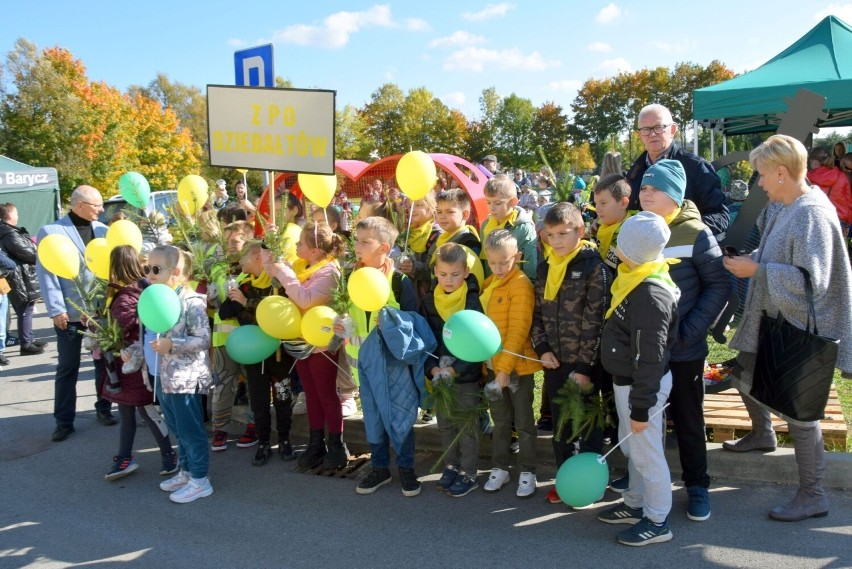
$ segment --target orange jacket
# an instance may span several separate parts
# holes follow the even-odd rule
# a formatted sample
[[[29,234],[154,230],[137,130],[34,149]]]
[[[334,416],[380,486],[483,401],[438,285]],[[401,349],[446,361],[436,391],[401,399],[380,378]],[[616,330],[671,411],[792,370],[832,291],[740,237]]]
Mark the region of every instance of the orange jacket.
[[[530,336],[535,300],[534,288],[528,277],[515,265],[510,273],[493,292],[487,307],[483,307],[486,315],[494,322],[500,333],[504,349],[527,357],[539,359],[533,348]],[[494,372],[502,371],[508,373],[515,371],[518,375],[532,374],[542,369],[540,363],[515,356],[502,351],[492,358]],[[484,280],[483,289],[492,283],[493,275]]]
[[[821,166],[808,172],[807,178],[811,183],[819,186],[825,192],[836,209],[839,219],[848,225],[852,224],[852,190],[850,190],[850,181],[846,174],[838,168],[832,167]]]

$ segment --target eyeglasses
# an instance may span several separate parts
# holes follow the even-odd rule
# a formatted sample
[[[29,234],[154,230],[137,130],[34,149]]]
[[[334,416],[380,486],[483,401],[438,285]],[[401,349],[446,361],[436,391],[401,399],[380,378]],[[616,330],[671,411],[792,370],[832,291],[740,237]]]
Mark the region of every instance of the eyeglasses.
[[[104,202],[98,203],[93,203],[82,201],[82,203],[93,207],[97,209],[102,209],[104,204],[102,203]]]
[[[156,265],[143,265],[143,271],[146,276],[152,273],[155,275],[159,275],[161,271],[164,273],[174,268],[175,267],[168,267]]]
[[[661,124],[650,127],[644,127],[638,128],[639,134],[643,136],[649,136],[652,131],[656,134],[663,134],[664,130],[671,126],[672,122],[668,124]]]

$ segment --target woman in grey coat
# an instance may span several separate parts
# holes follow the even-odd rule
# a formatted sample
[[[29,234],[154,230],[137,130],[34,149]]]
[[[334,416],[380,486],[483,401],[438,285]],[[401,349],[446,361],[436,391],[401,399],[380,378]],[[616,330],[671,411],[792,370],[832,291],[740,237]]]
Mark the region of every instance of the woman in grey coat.
[[[852,276],[845,245],[834,208],[820,189],[806,182],[807,150],[798,140],[782,135],[774,135],[752,152],[749,160],[760,176],[759,182],[770,200],[759,220],[761,239],[758,249],[749,256],[737,256],[723,260],[726,268],[737,278],[751,278],[742,321],[730,343],[731,347],[740,351],[731,381],[740,391],[752,421],[752,431],[739,440],[724,442],[724,448],[731,451],[774,450],[776,438],[771,426],[770,410],[787,421],[794,446],[800,481],[796,496],[792,501],[768,512],[771,518],[782,521],[796,521],[827,515],[828,505],[823,485],[825,466],[823,437],[818,421],[808,422],[797,421],[764,406],[750,397],[761,316],[765,312],[773,318],[780,312],[787,321],[799,328],[806,328],[808,306],[801,267],[808,271],[812,283],[816,315],[820,334],[840,340],[837,367],[844,371],[852,371],[852,332],[849,324],[852,318]]]

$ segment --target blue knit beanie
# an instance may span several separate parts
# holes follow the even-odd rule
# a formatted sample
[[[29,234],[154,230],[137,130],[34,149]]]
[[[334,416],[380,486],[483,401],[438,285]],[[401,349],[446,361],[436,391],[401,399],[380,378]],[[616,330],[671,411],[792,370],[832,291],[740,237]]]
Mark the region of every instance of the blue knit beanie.
[[[650,166],[642,178],[641,186],[650,185],[666,194],[680,207],[682,206],[686,187],[686,176],[685,171],[681,163],[677,160],[663,159]]]

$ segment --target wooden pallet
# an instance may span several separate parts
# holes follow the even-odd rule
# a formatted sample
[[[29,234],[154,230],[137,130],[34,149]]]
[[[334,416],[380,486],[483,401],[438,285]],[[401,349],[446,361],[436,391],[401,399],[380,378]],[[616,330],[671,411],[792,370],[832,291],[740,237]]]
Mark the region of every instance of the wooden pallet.
[[[362,469],[370,464],[370,454],[364,454],[356,456],[350,456],[347,466],[340,470],[325,469],[321,466],[313,468],[307,468],[296,465],[294,469],[298,472],[308,474],[332,478],[349,479],[359,479],[363,476]]]
[[[738,391],[734,389],[729,389],[718,393],[705,395],[704,406],[704,415],[706,427],[713,430],[712,441],[718,443],[734,438],[734,431],[751,431],[750,419]],[[847,425],[841,410],[841,406],[836,390],[832,387],[825,413],[826,418],[820,423],[826,443],[835,447],[845,448],[847,433]],[[773,414],[772,416],[773,429],[777,432],[788,432],[787,423]]]

